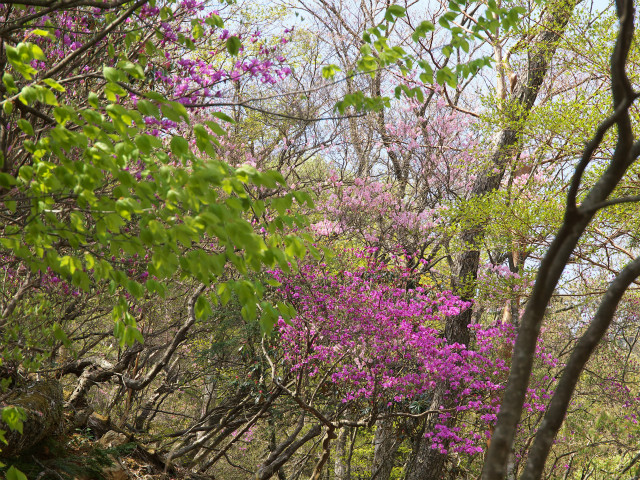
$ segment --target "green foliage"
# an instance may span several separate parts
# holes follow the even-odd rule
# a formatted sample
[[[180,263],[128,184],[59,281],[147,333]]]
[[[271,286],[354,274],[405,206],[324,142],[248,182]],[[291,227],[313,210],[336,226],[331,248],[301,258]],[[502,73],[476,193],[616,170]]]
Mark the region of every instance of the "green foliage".
[[[235,36],[232,36],[227,39],[226,43],[226,47],[228,51],[232,56],[236,56],[238,53],[240,49],[241,45],[239,38]]]
[[[3,422],[8,426],[10,430],[19,432],[21,435],[23,432],[23,428],[24,422],[27,418],[26,413],[22,407],[8,406],[2,409],[1,417]],[[11,465],[7,470],[5,474],[7,480],[28,480],[24,473],[13,465]],[[6,431],[0,429],[0,441],[6,445],[8,444],[5,435]],[[4,463],[0,462],[0,468],[5,467]]]
[[[23,456],[13,459],[13,465],[6,470],[4,474],[7,480],[11,478],[18,480],[39,477],[46,480],[61,479],[88,478],[105,479],[104,468],[114,466],[114,460],[131,454],[136,448],[136,443],[127,443],[113,448],[102,448],[94,444],[84,434],[74,433],[66,444],[52,439],[46,441],[39,448],[44,448],[49,454],[45,456],[38,455],[38,463],[34,462],[33,452],[26,452]]]
[[[304,255],[305,247],[296,237],[286,234],[284,229],[305,225],[304,217],[289,212],[294,201],[313,204],[309,195],[297,192],[266,200],[254,200],[253,191],[286,187],[285,179],[278,172],[260,171],[246,165],[236,169],[217,159],[213,148],[225,131],[215,120],[190,126],[190,116],[183,105],[150,91],[131,108],[121,84],[131,79],[145,79],[141,65],[122,59],[115,67],[103,66],[102,73],[107,82],[101,92],[89,94],[86,108],[59,102],[55,94],[65,90],[55,79],[24,85],[17,98],[27,106],[40,102],[52,106],[56,125],[45,135],[37,137],[29,121],[18,119],[18,127],[32,139],[23,144],[31,159],[14,175],[1,173],[0,186],[15,189],[13,196],[23,198],[22,202],[5,201],[5,213],[25,215],[24,226],[6,224],[0,243],[4,249],[22,260],[34,272],[52,271],[66,279],[77,289],[87,292],[105,285],[120,298],[113,310],[114,334],[122,346],[144,341],[130,312],[126,295],[138,300],[146,293],[162,295],[170,278],[191,278],[207,285],[215,284],[231,268],[243,276],[277,265],[288,271],[294,256]],[[37,73],[30,61],[42,58],[42,49],[28,42],[6,49],[11,66],[29,81]],[[243,304],[243,314],[248,320],[256,317],[262,289],[261,285],[247,280],[222,283],[237,292]],[[149,134],[144,127],[144,117],[173,120],[182,130],[167,140]],[[125,259],[146,258],[147,281],[127,271]],[[209,300],[199,298],[196,311],[199,318],[210,314]],[[238,54],[240,43],[237,37],[229,37],[227,47],[232,56]],[[2,78],[8,92],[16,90],[12,75],[5,73]],[[275,320],[267,307],[262,323],[267,332]],[[69,341],[59,325],[52,333],[62,343]],[[268,230],[268,238],[255,233],[255,225]],[[12,98],[2,100],[4,111],[11,110]],[[213,116],[225,122],[232,119],[219,112]],[[276,209],[269,222],[262,220],[269,210]]]
[[[10,430],[19,432],[21,435],[23,432],[23,423],[27,418],[26,413],[23,408],[14,406],[7,406],[2,409],[1,417],[3,422],[10,428]]]
[[[11,466],[7,471],[5,474],[6,478],[6,480],[27,480],[27,476],[19,470],[13,466]]]
[[[420,67],[417,72],[420,81],[426,84],[434,83],[434,68],[426,61],[408,54],[401,46],[389,44],[389,33],[397,20],[406,16],[406,11],[404,7],[395,4],[387,7],[384,13],[384,20],[363,33],[357,70],[374,76],[376,71],[397,65],[403,77],[413,71],[414,66]],[[459,48],[467,54],[473,41],[482,41],[496,32],[499,27],[505,32],[515,28],[520,24],[522,15],[527,11],[522,7],[499,7],[494,0],[488,1],[485,13],[475,20],[469,30],[459,26],[464,18],[461,7],[469,8],[469,2],[454,0],[449,3],[449,9],[438,19],[438,25],[451,33],[450,41],[442,47],[442,52],[447,59]],[[492,56],[483,56],[464,63],[457,63],[454,68],[444,65],[435,71],[435,82],[455,89],[460,81],[476,75],[481,68],[492,65]],[[342,114],[350,108],[360,111],[377,111],[389,106],[389,98],[367,98],[361,90],[347,96],[336,104],[336,109]],[[428,21],[422,21],[413,31],[411,39],[418,44],[427,34],[435,30],[434,24]],[[394,92],[397,98],[404,91],[410,98],[417,97],[420,102],[424,95],[420,86],[410,89],[404,85],[399,85]],[[326,78],[333,78],[339,69],[332,65],[324,67],[322,74]]]

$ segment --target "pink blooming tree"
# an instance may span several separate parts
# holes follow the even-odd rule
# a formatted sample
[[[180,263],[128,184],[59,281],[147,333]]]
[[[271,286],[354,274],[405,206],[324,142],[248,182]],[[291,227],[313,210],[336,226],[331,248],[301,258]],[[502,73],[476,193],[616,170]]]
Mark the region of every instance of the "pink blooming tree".
[[[376,255],[397,254],[405,255],[406,264],[415,270],[438,276],[438,280],[448,285],[446,268],[435,270],[436,265],[442,266],[444,246],[450,244],[455,248],[456,237],[455,226],[461,222],[457,204],[465,199],[475,177],[476,155],[479,143],[472,118],[448,106],[440,86],[420,85],[432,90],[427,100],[422,104],[414,98],[400,97],[393,110],[382,113],[367,143],[376,146],[369,174],[354,176],[345,170],[331,172],[323,187],[317,187],[319,192],[318,209],[319,217],[312,225],[313,232],[325,239],[347,239],[355,244],[377,248]]]
[[[497,412],[501,388],[508,369],[508,358],[513,339],[513,326],[498,323],[491,326],[470,325],[473,344],[468,346],[447,342],[441,333],[447,316],[454,315],[471,306],[450,293],[422,286],[411,288],[411,273],[408,269],[376,262],[368,252],[355,254],[355,267],[336,268],[326,264],[305,264],[297,275],[286,275],[278,271],[273,274],[280,284],[279,294],[296,308],[298,314],[289,322],[279,321],[277,342],[281,345],[284,369],[275,375],[289,382],[290,393],[310,407],[323,404],[327,397],[336,404],[322,414],[333,425],[373,425],[377,420],[407,416],[436,416],[435,428],[425,434],[432,448],[445,452],[457,452],[472,456],[482,451]],[[437,407],[433,410],[423,411],[438,385],[443,385],[455,408]],[[541,390],[531,389],[532,406],[541,408],[534,400]],[[449,420],[455,416],[459,421],[451,428]]]

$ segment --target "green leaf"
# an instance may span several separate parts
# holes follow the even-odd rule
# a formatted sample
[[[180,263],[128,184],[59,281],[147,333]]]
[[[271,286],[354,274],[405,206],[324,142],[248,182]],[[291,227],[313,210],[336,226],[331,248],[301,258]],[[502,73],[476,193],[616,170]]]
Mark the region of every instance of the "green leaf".
[[[205,19],[205,23],[212,27],[224,28],[224,23],[220,16],[219,16],[215,14],[211,14],[208,18]]]
[[[15,185],[17,184],[17,182],[15,178],[11,175],[6,173],[0,173],[0,185],[4,188],[10,188]]]
[[[17,122],[20,129],[28,135],[30,136],[34,136],[35,134],[32,125],[27,120],[21,118]]]
[[[5,474],[6,478],[6,480],[28,480],[25,474],[13,466],[11,466],[7,471]]]
[[[153,103],[149,101],[144,99],[140,99],[137,103],[137,108],[139,112],[143,115],[160,119],[160,109]]]
[[[18,90],[15,84],[15,82],[14,77],[10,74],[6,72],[5,72],[2,77],[3,82],[6,87],[8,91],[8,93],[12,93],[17,91]]]
[[[227,132],[217,123],[213,121],[205,121],[205,124],[216,134],[220,136],[226,136]]]
[[[53,325],[52,329],[53,333],[55,339],[61,342],[62,342],[65,347],[69,347],[71,344],[71,342],[66,334],[60,325],[56,322]]]
[[[388,21],[393,22],[395,17],[396,18],[400,18],[405,16],[406,12],[405,8],[399,5],[392,5],[387,8],[387,9],[385,13],[385,17]]]
[[[197,319],[205,318],[211,315],[212,313],[211,307],[209,302],[205,297],[201,295],[197,299],[194,310]]]
[[[144,294],[144,287],[139,283],[135,281],[131,280],[129,281],[128,281],[126,285],[127,291],[137,299],[141,298]]]
[[[55,106],[59,105],[54,93],[49,89],[40,85],[34,87],[36,91],[36,96],[37,100],[45,104]]]
[[[451,70],[449,67],[444,67],[436,72],[436,79],[437,83],[441,85],[448,84],[452,88],[456,88],[457,84],[457,78],[455,74]]]
[[[1,416],[3,421],[10,429],[10,430],[19,432],[21,435],[23,432],[23,424],[27,417],[25,410],[23,408],[14,406],[8,406],[3,408]]]
[[[270,303],[266,302],[260,302],[261,310],[260,323],[261,329],[267,336],[271,334],[273,327],[278,320],[280,316],[279,314]]]
[[[46,56],[42,50],[38,45],[29,43],[29,46],[32,57],[39,60],[46,60]]]
[[[322,74],[323,78],[327,79],[331,79],[335,76],[337,72],[341,71],[341,68],[336,65],[333,64],[325,66],[322,70]]]
[[[36,88],[30,86],[24,86],[21,91],[19,98],[26,106],[36,101],[38,97]]]
[[[33,176],[33,169],[34,168],[29,165],[23,165],[20,169],[18,173],[19,179],[20,177],[23,181],[28,182]]]
[[[161,108],[162,114],[171,120],[179,123],[184,119],[189,124],[189,117],[188,113],[183,105],[177,102],[171,102],[162,103]]]
[[[144,72],[141,66],[130,61],[126,60],[123,60],[117,63],[117,68],[124,71],[136,79],[144,79]]]
[[[285,251],[288,255],[295,256],[301,258],[303,258],[306,253],[306,249],[304,245],[297,236],[290,236],[284,240],[286,245]]]
[[[229,123],[233,124],[237,123],[228,115],[222,112],[209,112],[210,115],[220,119]]]
[[[228,51],[232,56],[236,56],[239,52],[241,46],[241,42],[238,37],[234,36],[230,36],[226,41],[226,47]]]
[[[231,298],[231,290],[229,287],[228,283],[225,282],[218,285],[216,292],[220,298],[221,301],[223,305],[227,304]]]
[[[122,72],[117,69],[112,67],[104,66],[103,69],[103,74],[104,78],[112,82],[114,82],[123,81],[127,79],[123,76]]]
[[[137,135],[134,140],[135,143],[138,148],[141,152],[145,154],[149,154],[151,152],[152,148],[151,143],[147,135]]]
[[[97,94],[93,92],[89,92],[88,97],[88,104],[94,108],[99,108],[99,98]]]
[[[39,29],[35,29],[30,31],[30,34],[45,37],[47,37],[51,39],[55,38],[52,33],[46,30]]]
[[[173,154],[180,157],[186,157],[189,153],[189,146],[188,142],[184,138],[177,136],[173,136],[170,143],[171,150]]]

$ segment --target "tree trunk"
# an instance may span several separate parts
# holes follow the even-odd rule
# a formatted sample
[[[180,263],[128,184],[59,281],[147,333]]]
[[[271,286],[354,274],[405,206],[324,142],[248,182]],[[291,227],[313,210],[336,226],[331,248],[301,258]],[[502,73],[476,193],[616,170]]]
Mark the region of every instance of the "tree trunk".
[[[521,76],[513,90],[513,101],[520,107],[510,110],[516,112],[509,125],[517,125],[528,117],[539,92],[562,34],[571,16],[577,0],[564,0],[549,3],[541,24],[540,32],[532,39],[528,66],[526,74]],[[465,301],[474,301],[480,254],[480,249],[486,228],[482,223],[466,227],[461,234],[461,242],[464,246],[464,251],[454,261],[453,292]],[[499,187],[510,160],[515,156],[520,133],[511,126],[495,133],[489,167],[477,176],[472,189],[472,197],[478,197],[488,194]],[[445,470],[446,456],[428,447],[426,440],[422,438],[415,442],[414,460],[406,480],[440,480],[446,477]],[[468,326],[471,322],[472,309],[468,309],[458,315],[448,318],[445,327],[445,337],[448,342],[469,345],[470,337]],[[441,395],[445,388],[437,388],[433,405],[438,406],[450,407]]]
[[[374,446],[374,456],[372,476],[372,480],[389,480],[394,464],[394,458],[399,446],[399,441],[394,427],[394,423],[392,419],[383,419],[376,422],[376,429],[373,442]]]
[[[7,431],[6,436],[9,445],[3,445],[0,457],[4,458],[17,456],[46,438],[57,433],[63,433],[63,398],[61,385],[54,378],[36,382],[30,385],[16,390],[7,397],[2,407],[21,407],[27,416],[23,423],[23,431],[21,435],[18,431],[11,431],[6,424],[2,424],[2,429]]]
[[[349,435],[349,427],[343,427],[339,433],[336,442],[335,453],[334,468],[335,480],[350,480],[350,474],[347,462],[347,455],[346,446]]]

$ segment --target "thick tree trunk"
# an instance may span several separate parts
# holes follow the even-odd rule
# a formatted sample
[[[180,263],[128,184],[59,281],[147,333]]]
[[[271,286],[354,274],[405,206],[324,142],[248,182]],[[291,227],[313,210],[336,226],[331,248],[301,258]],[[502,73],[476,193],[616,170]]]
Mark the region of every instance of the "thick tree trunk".
[[[510,125],[517,125],[527,118],[537,97],[562,34],[571,16],[578,0],[564,0],[549,3],[547,11],[542,20],[540,31],[532,40],[527,71],[516,84],[513,90],[513,101],[519,107],[511,109],[516,113]],[[454,261],[453,292],[464,300],[474,301],[477,275],[480,258],[480,246],[484,237],[485,227],[482,223],[465,228],[461,234],[461,242],[466,249]],[[490,164],[487,169],[477,176],[472,189],[472,196],[478,197],[488,194],[499,187],[509,162],[517,153],[517,144],[521,132],[509,127],[495,133]],[[424,439],[415,442],[414,460],[406,480],[440,480],[446,477],[445,471],[446,457],[435,450],[428,448]],[[468,326],[471,322],[472,310],[468,309],[460,314],[448,319],[445,328],[445,336],[448,342],[468,345],[470,340]],[[445,389],[437,389],[433,405],[448,407],[445,400],[438,392]]]
[[[335,480],[350,480],[350,474],[347,461],[347,449],[346,451],[347,440],[349,436],[349,427],[344,427],[338,432],[338,437],[336,441],[335,452],[334,468]]]
[[[379,480],[389,480],[394,464],[394,458],[399,446],[399,442],[396,430],[392,419],[383,419],[376,422],[376,429],[373,442],[374,446],[374,459],[373,464],[372,479]]]
[[[17,456],[46,438],[57,433],[63,433],[63,400],[61,384],[53,379],[35,382],[28,386],[19,389],[9,395],[1,407],[21,407],[27,416],[23,423],[23,431],[21,435],[18,431],[12,431],[2,422],[1,429],[7,431],[6,436],[9,445],[3,445],[0,457],[4,458]]]

